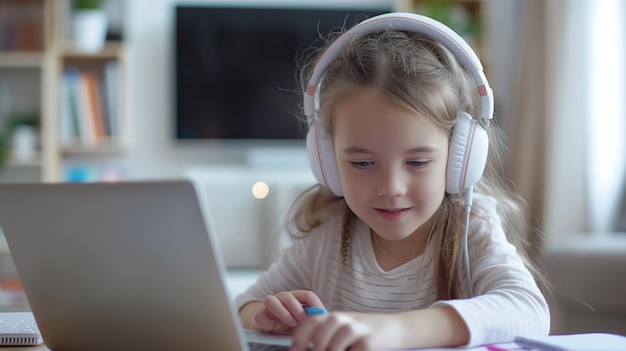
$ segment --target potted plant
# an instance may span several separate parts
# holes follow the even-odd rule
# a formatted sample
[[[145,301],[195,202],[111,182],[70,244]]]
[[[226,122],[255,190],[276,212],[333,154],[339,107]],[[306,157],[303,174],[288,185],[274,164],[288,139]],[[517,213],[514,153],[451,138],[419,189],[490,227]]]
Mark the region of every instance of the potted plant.
[[[40,117],[38,113],[13,113],[7,120],[3,129],[0,133],[0,170],[6,163],[8,158],[9,150],[13,149],[15,158],[20,161],[29,161],[35,156],[38,140],[38,130],[40,123]]]
[[[79,50],[87,52],[97,52],[101,50],[105,42],[108,23],[108,19],[106,13],[102,8],[102,4],[101,0],[74,0],[73,5],[74,10],[72,19],[74,43]]]

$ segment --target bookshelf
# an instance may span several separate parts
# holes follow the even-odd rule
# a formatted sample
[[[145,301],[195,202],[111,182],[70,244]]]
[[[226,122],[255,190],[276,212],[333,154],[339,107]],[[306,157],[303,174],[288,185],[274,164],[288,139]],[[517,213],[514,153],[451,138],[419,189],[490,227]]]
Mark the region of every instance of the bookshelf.
[[[107,39],[103,47],[96,51],[80,50],[75,43],[72,23],[75,13],[73,0],[0,0],[0,127],[8,149],[0,151],[5,156],[0,173],[0,181],[21,181],[25,179],[52,182],[67,180],[65,163],[75,157],[94,159],[125,153],[129,146],[129,124],[126,115],[126,95],[124,91],[124,75],[126,44],[117,36],[116,40]],[[17,150],[12,150],[13,136],[6,126],[13,115],[20,114],[38,115],[35,151],[29,159],[15,157]]]
[[[50,46],[48,41],[50,19],[46,17],[49,13],[48,4],[42,0],[0,0],[0,149],[3,168],[0,177],[3,181],[16,181],[20,179],[37,180],[41,179],[43,163],[41,149],[37,149],[32,157],[27,160],[14,157],[15,153],[10,147],[12,143],[12,136],[9,131],[11,120],[17,116],[26,114],[36,115],[38,120],[42,120],[45,99],[43,95],[46,72],[46,49]]]

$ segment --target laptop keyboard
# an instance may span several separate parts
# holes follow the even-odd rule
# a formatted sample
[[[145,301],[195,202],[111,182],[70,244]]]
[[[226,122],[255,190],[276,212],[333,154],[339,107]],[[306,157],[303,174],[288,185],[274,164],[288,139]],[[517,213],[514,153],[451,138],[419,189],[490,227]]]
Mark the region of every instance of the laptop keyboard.
[[[282,346],[265,344],[257,343],[248,343],[249,349],[251,351],[288,351],[290,347],[286,346]]]

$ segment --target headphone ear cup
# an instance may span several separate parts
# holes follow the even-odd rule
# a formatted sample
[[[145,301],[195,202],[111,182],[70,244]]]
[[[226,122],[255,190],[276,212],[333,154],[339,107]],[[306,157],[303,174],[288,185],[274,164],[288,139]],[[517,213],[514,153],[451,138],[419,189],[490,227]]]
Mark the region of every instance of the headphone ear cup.
[[[312,172],[318,182],[333,192],[337,196],[343,197],[343,192],[342,188],[334,150],[334,145],[331,136],[326,133],[321,127],[318,121],[310,127],[306,137],[306,145],[309,162]]]
[[[446,192],[449,194],[458,194],[476,183],[483,174],[487,159],[489,142],[486,130],[475,120],[468,113],[460,111],[458,114],[456,123],[454,127],[450,143],[447,168]]]

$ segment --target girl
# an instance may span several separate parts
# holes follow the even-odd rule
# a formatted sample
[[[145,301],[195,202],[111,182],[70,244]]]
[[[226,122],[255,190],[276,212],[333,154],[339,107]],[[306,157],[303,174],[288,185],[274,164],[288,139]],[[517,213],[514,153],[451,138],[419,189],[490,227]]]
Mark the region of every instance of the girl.
[[[470,116],[483,116],[493,107],[489,90],[473,52],[469,58],[462,51],[468,48],[457,35],[433,20],[410,14],[387,14],[366,21],[328,43],[304,70],[305,111],[311,124],[307,145],[314,171],[321,184],[304,193],[295,204],[291,232],[296,239],[254,285],[235,299],[244,327],[266,331],[293,331],[292,350],[305,350],[310,343],[317,350],[361,350],[475,345],[511,341],[515,335],[540,335],[549,333],[549,309],[539,287],[545,281],[531,262],[525,241],[528,229],[522,199],[508,191],[496,171],[499,163],[495,127],[487,128],[489,114],[479,125]],[[308,317],[305,306],[325,307],[330,313]],[[461,133],[461,166],[455,165],[457,134]],[[317,110],[312,118],[309,98],[315,90]],[[483,172],[487,139],[492,140],[484,176]],[[472,178],[480,178],[475,186],[477,192],[472,200]],[[476,135],[458,128],[478,130]],[[408,20],[410,30],[402,30]]]

